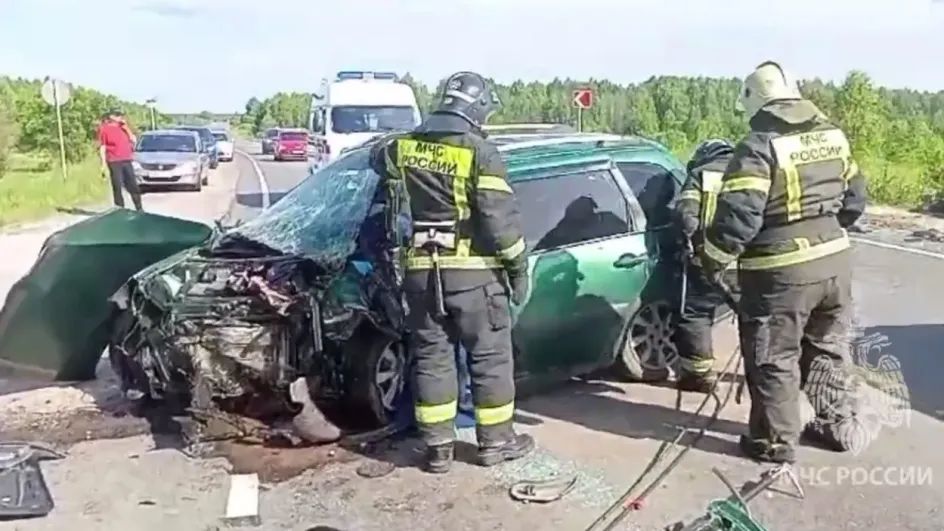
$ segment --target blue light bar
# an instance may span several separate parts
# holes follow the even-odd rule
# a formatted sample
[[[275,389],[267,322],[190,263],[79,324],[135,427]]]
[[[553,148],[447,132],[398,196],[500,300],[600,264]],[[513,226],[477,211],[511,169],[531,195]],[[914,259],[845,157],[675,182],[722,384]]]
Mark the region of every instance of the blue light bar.
[[[337,73],[336,78],[338,81],[351,80],[368,80],[372,79],[381,80],[387,80],[398,81],[398,76],[393,72],[381,72],[359,71],[341,71]]]

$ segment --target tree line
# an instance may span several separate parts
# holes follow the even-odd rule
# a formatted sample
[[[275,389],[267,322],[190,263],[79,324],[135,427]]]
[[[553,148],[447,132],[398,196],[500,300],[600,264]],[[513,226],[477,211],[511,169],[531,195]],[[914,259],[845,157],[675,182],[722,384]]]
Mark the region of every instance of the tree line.
[[[0,76],[0,178],[5,172],[11,154],[19,152],[38,155],[52,161],[58,156],[59,140],[55,109],[43,100],[41,94],[42,80],[17,78]],[[69,162],[78,162],[93,154],[97,127],[104,114],[112,107],[119,106],[125,111],[127,119],[133,130],[143,130],[149,128],[151,121],[151,111],[148,106],[123,100],[87,87],[74,86],[69,100],[61,107],[65,153]],[[166,116],[155,112],[158,124],[170,123]]]
[[[584,130],[640,135],[658,140],[684,158],[697,143],[708,138],[726,138],[736,141],[748,132],[747,120],[735,109],[741,81],[735,78],[655,76],[639,84],[622,85],[605,80],[578,81],[569,79],[556,79],[548,83],[519,81],[496,85],[504,108],[493,118],[492,123],[576,123],[576,110],[572,101],[574,89],[592,87],[595,97],[593,108],[582,113]],[[869,174],[871,195],[876,201],[911,206],[938,200],[938,194],[944,193],[944,91],[933,92],[877,87],[866,73],[853,70],[840,84],[814,79],[801,82],[801,90],[847,133],[859,163]],[[307,127],[310,93],[280,93],[268,99],[251,98],[240,121],[255,133],[269,127]],[[433,109],[440,87],[427,87],[407,74],[403,81],[413,86],[422,109],[427,112]]]

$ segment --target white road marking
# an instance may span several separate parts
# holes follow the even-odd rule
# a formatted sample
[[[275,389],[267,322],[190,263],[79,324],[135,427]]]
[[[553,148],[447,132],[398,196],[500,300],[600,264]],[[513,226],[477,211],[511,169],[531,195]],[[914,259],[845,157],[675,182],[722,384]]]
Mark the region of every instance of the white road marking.
[[[267,209],[270,205],[271,199],[269,186],[261,167],[257,161],[249,154],[241,150],[236,149],[235,152],[248,159],[253,168],[259,182],[260,191],[262,196],[262,208]]]
[[[944,254],[935,252],[888,243],[856,237],[850,237],[851,240],[855,242],[882,248],[933,258],[937,259],[944,260]]]
[[[230,475],[230,486],[227,500],[225,516],[226,520],[250,521],[257,520],[259,516],[259,479],[256,473],[250,474],[236,474]]]

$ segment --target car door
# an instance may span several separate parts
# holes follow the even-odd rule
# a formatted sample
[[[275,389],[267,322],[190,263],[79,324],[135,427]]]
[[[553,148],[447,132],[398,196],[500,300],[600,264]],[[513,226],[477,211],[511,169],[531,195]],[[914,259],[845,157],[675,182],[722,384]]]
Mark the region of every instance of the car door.
[[[516,380],[523,385],[547,383],[589,372],[612,362],[618,337],[649,276],[650,261],[645,238],[645,222],[640,226],[631,212],[640,208],[612,164],[557,169],[552,173],[518,181],[513,184],[522,213],[524,233],[530,251],[529,264],[531,288],[528,299],[515,312],[513,335],[516,354]]]
[[[685,170],[681,163],[673,157],[650,152],[633,158],[624,159],[617,162],[617,167],[626,184],[638,199],[640,207],[647,220],[647,233],[646,238],[648,250],[652,259],[652,275],[643,297],[649,301],[662,300],[677,302],[680,287],[679,268],[677,261],[677,236],[672,229],[671,216],[675,201],[685,178]]]

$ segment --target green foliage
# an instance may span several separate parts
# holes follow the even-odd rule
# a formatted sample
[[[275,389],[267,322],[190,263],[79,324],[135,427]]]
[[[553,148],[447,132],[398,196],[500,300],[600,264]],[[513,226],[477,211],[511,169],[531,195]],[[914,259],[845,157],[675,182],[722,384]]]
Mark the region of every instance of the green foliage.
[[[584,130],[640,135],[658,140],[684,158],[698,142],[715,136],[738,140],[748,132],[747,121],[734,110],[741,82],[733,78],[658,76],[639,84],[619,85],[606,80],[579,81],[568,79],[556,79],[548,83],[517,81],[508,85],[496,84],[504,108],[492,119],[492,123],[576,123],[577,112],[572,102],[573,90],[591,86],[595,96],[594,107],[582,114]],[[944,91],[935,93],[876,87],[864,72],[852,71],[840,85],[815,79],[802,82],[802,92],[845,130],[852,143],[855,156],[869,178],[871,196],[876,202],[915,206],[944,194]],[[255,133],[272,126],[307,127],[309,94],[276,94],[265,101],[254,97],[247,102],[243,122],[250,125]],[[407,74],[402,80],[413,86],[422,110],[427,113],[435,107],[437,90],[430,89]]]
[[[58,158],[59,141],[55,109],[41,98],[41,80],[31,80],[19,78],[0,77],[0,177],[3,177],[3,161],[8,160],[12,152],[32,153],[51,160]],[[70,98],[62,107],[63,135],[67,160],[73,163],[81,162],[90,155],[93,150],[96,130],[101,118],[109,108],[117,106],[123,108],[133,131],[150,128],[150,108],[144,105],[123,101],[111,95],[107,95],[92,89],[75,86]],[[166,120],[164,116],[157,115],[159,123]]]
[[[211,125],[231,123],[235,120],[237,123],[240,115],[231,113],[212,113],[208,111],[202,111],[196,114],[188,113],[167,114],[167,116],[170,121],[175,124]]]
[[[280,93],[264,100],[252,98],[246,103],[245,111],[240,118],[240,124],[249,129],[254,136],[271,127],[290,127],[307,128],[309,124],[309,116],[312,96],[308,93]]]

